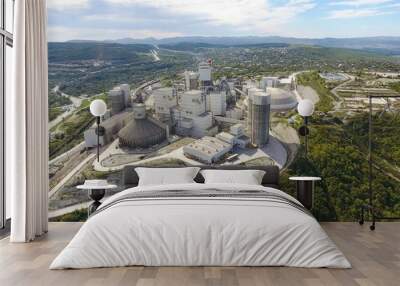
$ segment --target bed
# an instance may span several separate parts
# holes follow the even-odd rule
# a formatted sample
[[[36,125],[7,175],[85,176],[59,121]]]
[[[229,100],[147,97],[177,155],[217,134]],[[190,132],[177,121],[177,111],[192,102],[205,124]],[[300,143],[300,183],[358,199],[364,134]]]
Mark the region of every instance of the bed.
[[[312,215],[294,198],[279,190],[279,168],[272,166],[245,168],[219,166],[218,169],[260,169],[266,172],[262,179],[262,185],[258,185],[205,183],[201,175],[197,175],[194,183],[145,186],[137,186],[139,179],[134,167],[126,167],[123,171],[123,182],[126,186],[125,190],[108,198],[81,228],[73,239],[51,264],[50,269],[113,267],[141,265],[146,266],[272,266],[350,268],[350,263],[327,235]],[[202,166],[201,169],[212,169],[217,167]]]

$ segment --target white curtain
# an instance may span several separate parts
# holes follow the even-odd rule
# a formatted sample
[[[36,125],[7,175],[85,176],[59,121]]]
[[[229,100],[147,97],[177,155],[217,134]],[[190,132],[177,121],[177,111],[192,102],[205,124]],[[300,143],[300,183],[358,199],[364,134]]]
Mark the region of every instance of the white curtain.
[[[15,4],[14,59],[13,82],[13,96],[6,99],[7,110],[6,115],[6,187],[11,189],[11,233],[10,242],[28,242],[48,231],[48,226],[48,130],[48,78],[47,35],[47,19],[46,0],[17,0]]]

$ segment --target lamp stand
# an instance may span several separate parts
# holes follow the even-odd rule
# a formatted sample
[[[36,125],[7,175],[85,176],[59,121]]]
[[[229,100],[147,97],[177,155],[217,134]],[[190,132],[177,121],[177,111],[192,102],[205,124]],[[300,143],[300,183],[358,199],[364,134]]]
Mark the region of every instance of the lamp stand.
[[[308,116],[304,117],[304,124],[306,128],[305,139],[305,159],[308,159],[308,132],[309,134],[308,129],[308,117],[306,117]]]
[[[100,144],[99,140],[100,134],[100,117],[98,117],[100,116],[96,117],[97,125],[97,133],[96,131],[97,135],[97,160],[99,163],[99,152]]]

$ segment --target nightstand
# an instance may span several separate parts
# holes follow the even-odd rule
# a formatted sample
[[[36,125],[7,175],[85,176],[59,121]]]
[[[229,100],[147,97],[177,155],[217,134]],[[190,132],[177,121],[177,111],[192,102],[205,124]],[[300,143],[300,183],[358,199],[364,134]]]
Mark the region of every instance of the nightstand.
[[[289,180],[296,181],[297,193],[297,200],[303,204],[306,209],[311,210],[313,206],[314,194],[314,186],[316,181],[320,181],[322,179],[319,177],[311,177],[304,176],[300,177],[290,177]]]
[[[88,191],[88,195],[93,201],[93,202],[88,208],[88,216],[89,216],[94,212],[97,210],[97,209],[101,204],[100,200],[103,198],[107,189],[113,189],[118,187],[115,185],[110,184],[105,180],[86,180],[84,184],[82,185],[77,186],[78,189],[84,189]]]

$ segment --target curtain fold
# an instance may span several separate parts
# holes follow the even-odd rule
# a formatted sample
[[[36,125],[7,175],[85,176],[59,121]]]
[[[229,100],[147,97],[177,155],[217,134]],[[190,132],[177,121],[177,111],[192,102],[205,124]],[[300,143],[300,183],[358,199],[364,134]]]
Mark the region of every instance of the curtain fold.
[[[11,189],[11,231],[10,242],[28,242],[48,231],[48,226],[48,89],[47,27],[47,17],[46,0],[20,0],[15,2],[15,19],[14,48],[13,93],[12,98],[7,99],[6,128],[6,164],[7,168],[6,175],[6,187]]]

